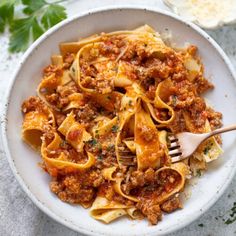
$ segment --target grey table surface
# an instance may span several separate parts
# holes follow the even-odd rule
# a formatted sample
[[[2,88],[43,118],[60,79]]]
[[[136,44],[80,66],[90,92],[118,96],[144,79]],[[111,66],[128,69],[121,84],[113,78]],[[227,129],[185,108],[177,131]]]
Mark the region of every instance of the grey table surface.
[[[7,162],[1,143],[0,144],[0,236],[35,236],[52,236],[56,235],[59,236],[65,235],[70,236],[78,236],[81,235],[61,225],[50,218],[38,209],[26,195],[14,177]],[[227,226],[219,216],[225,215],[226,218],[236,199],[236,177],[235,177],[227,190],[214,206],[197,220],[188,226],[168,236],[211,236],[236,235],[236,222],[228,225]],[[12,75],[23,53],[15,54],[9,54],[7,50],[10,33],[6,32],[0,36],[0,111],[2,111],[5,101],[5,92],[9,87],[10,82],[12,79]],[[153,7],[158,7],[165,10],[168,10],[160,0],[125,0],[72,0],[65,3],[69,17],[79,12],[101,6],[128,4],[131,5],[139,5]],[[218,43],[224,50],[229,57],[236,69],[236,25],[234,26],[227,26],[220,29],[208,32]]]

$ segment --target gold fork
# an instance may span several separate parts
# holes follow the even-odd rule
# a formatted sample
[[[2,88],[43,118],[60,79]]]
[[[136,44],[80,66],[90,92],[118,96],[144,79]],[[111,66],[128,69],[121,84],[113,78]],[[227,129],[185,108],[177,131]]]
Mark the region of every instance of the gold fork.
[[[234,130],[236,130],[236,125],[230,125],[232,126],[223,127],[207,133],[198,134],[187,132],[183,132],[176,134],[170,134],[167,136],[169,145],[168,148],[169,148],[169,152],[168,153],[171,158],[171,162],[174,163],[185,159],[193,154],[202,142],[211,137],[218,134]],[[119,148],[120,159],[121,163],[128,166],[131,165],[135,165],[136,163],[136,156],[130,151],[124,148],[123,149],[123,150]]]

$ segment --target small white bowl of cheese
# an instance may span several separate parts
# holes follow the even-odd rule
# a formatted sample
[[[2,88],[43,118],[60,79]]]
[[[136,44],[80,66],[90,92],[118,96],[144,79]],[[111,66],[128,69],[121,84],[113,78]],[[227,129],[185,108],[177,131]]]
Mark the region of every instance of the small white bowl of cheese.
[[[207,29],[215,29],[228,24],[236,23],[236,0],[163,0],[164,3],[174,12],[186,20],[191,21],[197,24],[201,27]]]

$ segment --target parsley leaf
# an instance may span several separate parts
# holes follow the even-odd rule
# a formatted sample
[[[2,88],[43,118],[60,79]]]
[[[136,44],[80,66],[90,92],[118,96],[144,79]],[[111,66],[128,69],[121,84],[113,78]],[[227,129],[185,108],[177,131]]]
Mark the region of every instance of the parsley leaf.
[[[30,16],[30,17],[14,20],[11,26],[10,30],[12,33],[10,37],[10,41],[9,48],[10,52],[16,52],[25,51],[28,47],[30,41],[31,33],[33,40],[36,40],[40,35],[44,33],[44,31],[39,24],[36,17],[34,16]]]
[[[209,152],[211,148],[212,147],[206,146],[203,151],[206,156]]]
[[[48,29],[63,20],[66,19],[66,15],[65,8],[61,6],[56,4],[53,4],[48,7],[43,16],[41,21],[45,29]]]
[[[23,11],[26,15],[30,15],[36,11],[40,9],[47,4],[47,2],[43,0],[22,0],[22,3],[26,6],[23,10]]]
[[[117,125],[113,125],[111,129],[112,132],[114,133],[118,132],[119,128],[119,126]]]
[[[200,177],[201,177],[202,174],[200,169],[198,169],[197,172],[197,176]]]
[[[15,0],[1,0],[0,5],[0,32],[3,33],[6,25],[7,23],[10,24],[13,18],[14,14],[14,8]]]
[[[67,17],[64,7],[59,5],[55,3],[50,3],[45,0],[20,0],[24,6],[23,13],[29,16],[27,17],[13,20],[14,12],[14,5],[18,0],[14,0],[6,1],[8,0],[3,0],[5,4],[0,3],[0,32],[3,32],[7,19],[10,24],[10,30],[11,34],[10,38],[9,49],[10,52],[16,52],[25,51],[28,47],[32,40],[34,41],[40,36],[48,29]],[[2,12],[7,7],[9,13],[2,14]],[[57,3],[62,2],[63,1],[57,1]]]
[[[231,208],[229,216],[227,220],[223,219],[224,223],[228,225],[229,224],[231,224],[235,222],[236,220],[236,202],[234,202],[233,205],[233,207]]]
[[[94,146],[98,143],[96,139],[92,138],[86,142],[88,143],[88,144],[92,146]]]
[[[48,29],[61,21],[66,18],[67,14],[66,16],[65,8],[59,5],[55,4],[51,4],[46,10],[43,16],[42,17],[41,22],[46,30],[47,29]]]
[[[107,151],[113,151],[115,149],[115,145],[113,144],[109,144],[107,147]]]

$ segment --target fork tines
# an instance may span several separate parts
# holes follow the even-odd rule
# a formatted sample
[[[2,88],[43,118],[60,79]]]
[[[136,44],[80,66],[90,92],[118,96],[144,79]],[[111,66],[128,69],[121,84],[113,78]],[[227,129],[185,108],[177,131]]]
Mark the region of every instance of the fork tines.
[[[128,149],[123,146],[119,146],[118,148],[120,157],[120,163],[121,161],[122,165],[129,166],[135,166],[136,164],[136,155],[135,155]],[[132,140],[131,138],[130,140]]]
[[[134,162],[135,158],[126,158],[120,157],[120,163],[125,166],[136,166],[136,162],[135,161]]]
[[[176,158],[176,161],[182,154],[180,147],[180,145],[176,136],[172,134],[169,134],[168,136],[169,146],[168,144],[169,151],[168,155],[169,154],[171,158],[174,158],[174,159],[172,159],[172,163]]]
[[[171,162],[173,163],[179,161],[180,161],[182,154],[181,147],[179,143],[178,138],[173,134],[168,134],[167,138],[168,140],[168,147],[169,151],[168,153],[171,158]],[[119,149],[120,161],[122,165],[129,166],[134,166],[137,164],[136,155],[130,151],[127,147],[123,146],[119,146],[118,149]],[[135,139],[133,138],[126,138],[125,140],[129,141],[133,141]]]

